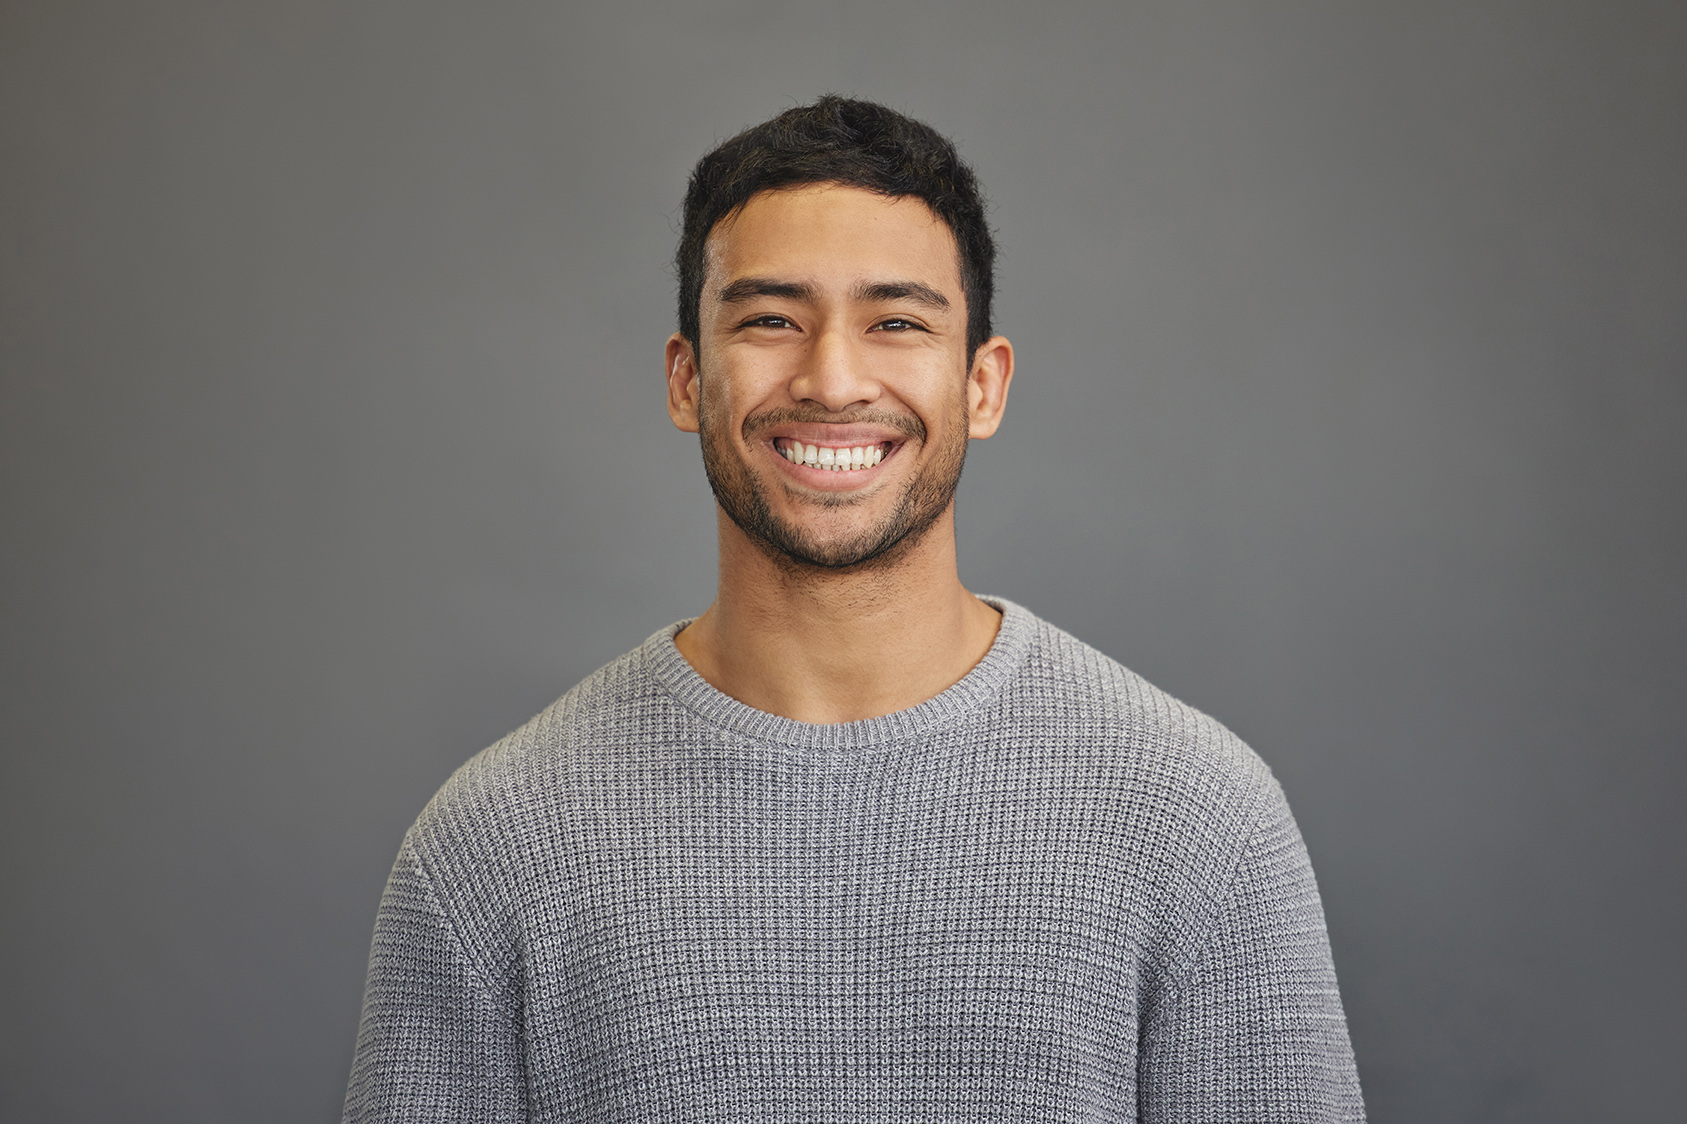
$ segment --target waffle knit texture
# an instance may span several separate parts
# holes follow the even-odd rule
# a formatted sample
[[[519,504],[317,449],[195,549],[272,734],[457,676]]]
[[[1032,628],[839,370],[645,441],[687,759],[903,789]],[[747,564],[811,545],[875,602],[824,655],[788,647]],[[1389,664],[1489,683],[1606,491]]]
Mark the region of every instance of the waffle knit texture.
[[[958,684],[912,709],[856,723],[814,726],[754,710],[713,689],[687,665],[666,628],[459,769],[407,833],[379,909],[345,1121],[764,1122],[1237,1122],[1361,1121],[1364,1114],[1317,891],[1302,840],[1276,781],[1257,756],[1225,728],[1015,604],[992,599],[1005,618],[988,656]]]

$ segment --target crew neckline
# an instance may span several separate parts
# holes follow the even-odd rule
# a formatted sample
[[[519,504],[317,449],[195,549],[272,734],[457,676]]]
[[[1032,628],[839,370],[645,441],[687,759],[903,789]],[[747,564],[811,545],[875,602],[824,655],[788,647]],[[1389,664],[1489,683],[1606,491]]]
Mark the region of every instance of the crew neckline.
[[[1002,613],[1002,622],[988,652],[966,676],[939,694],[912,707],[881,716],[837,724],[809,723],[759,710],[737,700],[715,688],[696,672],[675,645],[674,638],[691,620],[678,621],[653,634],[641,648],[648,666],[675,700],[718,728],[734,731],[760,741],[813,749],[851,749],[905,740],[955,720],[980,707],[1016,676],[1029,651],[1036,620],[1028,610],[1003,598],[980,596],[980,600]]]

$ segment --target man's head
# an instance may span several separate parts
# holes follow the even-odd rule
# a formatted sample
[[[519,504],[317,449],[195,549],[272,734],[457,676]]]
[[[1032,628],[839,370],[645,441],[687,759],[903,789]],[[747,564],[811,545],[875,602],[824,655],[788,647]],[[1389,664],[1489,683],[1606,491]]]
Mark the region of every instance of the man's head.
[[[707,264],[707,241],[718,223],[735,213],[759,192],[808,184],[833,183],[860,188],[889,198],[916,197],[947,225],[956,243],[967,310],[967,342],[970,356],[991,334],[995,247],[974,173],[959,157],[952,143],[930,127],[875,103],[827,95],[811,105],[793,108],[726,141],[700,160],[691,176],[684,204],[683,230],[677,257],[679,281],[679,331],[695,347],[699,342],[699,307]]]
[[[682,331],[669,339],[666,359],[670,416],[681,429],[700,433],[705,467],[721,509],[744,539],[781,564],[836,569],[901,557],[949,515],[968,440],[995,431],[1012,371],[1012,346],[1002,337],[973,338],[988,325],[988,238],[972,180],[947,143],[925,127],[875,106],[830,99],[811,109],[792,111],[705,158],[693,179],[682,262]],[[787,131],[779,162],[739,155],[724,162],[732,174],[710,170],[725,151],[793,116],[810,117],[828,107],[866,117],[919,142],[911,148],[856,135],[853,150],[841,156],[826,146],[805,163]],[[935,194],[888,191],[836,178],[875,161],[892,171],[913,161],[912,150],[926,160],[917,179]],[[983,305],[968,291],[967,256],[953,222],[937,206],[956,211],[964,194],[983,245]],[[717,181],[731,189],[711,195],[698,184]]]

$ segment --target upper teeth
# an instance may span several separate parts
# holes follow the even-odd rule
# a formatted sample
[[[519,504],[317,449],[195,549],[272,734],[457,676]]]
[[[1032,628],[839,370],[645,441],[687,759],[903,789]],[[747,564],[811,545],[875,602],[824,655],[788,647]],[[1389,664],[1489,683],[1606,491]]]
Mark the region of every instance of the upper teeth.
[[[793,440],[780,446],[780,452],[790,461],[834,471],[845,471],[872,467],[882,460],[883,448],[877,444],[844,448],[810,445]]]

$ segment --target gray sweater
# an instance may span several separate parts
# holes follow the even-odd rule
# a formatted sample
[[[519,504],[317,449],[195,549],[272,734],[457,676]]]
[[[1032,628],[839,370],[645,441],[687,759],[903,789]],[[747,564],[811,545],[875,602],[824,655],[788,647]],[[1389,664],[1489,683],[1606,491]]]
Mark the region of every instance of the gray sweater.
[[[748,708],[707,685],[661,631],[458,770],[407,834],[378,913],[346,1121],[788,1122],[1359,1121],[1363,1110],[1316,887],[1298,830],[1270,770],[1228,730],[1020,607],[995,600],[1005,617],[992,651],[961,683],[907,711],[844,725],[809,725]]]

